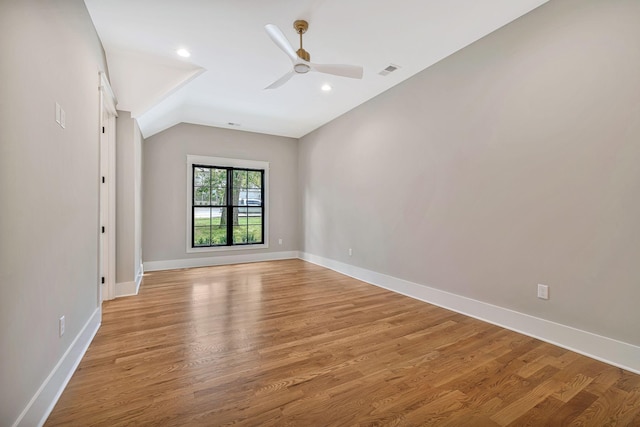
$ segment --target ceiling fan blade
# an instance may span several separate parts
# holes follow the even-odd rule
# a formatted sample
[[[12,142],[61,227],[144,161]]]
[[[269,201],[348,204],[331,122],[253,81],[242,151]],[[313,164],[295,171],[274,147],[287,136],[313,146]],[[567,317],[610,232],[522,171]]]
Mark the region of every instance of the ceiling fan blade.
[[[363,67],[359,66],[339,64],[311,64],[311,68],[313,71],[356,79],[361,79],[363,75]]]
[[[281,86],[289,80],[295,74],[292,70],[265,88],[266,89],[273,89],[277,88]]]
[[[266,31],[270,37],[278,47],[288,55],[290,59],[294,62],[299,58],[288,40],[277,26],[273,24],[268,24],[264,27]]]

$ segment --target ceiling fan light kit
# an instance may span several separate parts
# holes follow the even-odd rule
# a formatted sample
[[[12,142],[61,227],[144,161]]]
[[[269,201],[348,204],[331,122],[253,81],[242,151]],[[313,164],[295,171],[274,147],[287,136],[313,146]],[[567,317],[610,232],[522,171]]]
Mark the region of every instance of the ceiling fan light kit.
[[[299,74],[304,74],[310,71],[310,66],[304,63],[294,64],[294,71]]]
[[[281,86],[285,83],[295,74],[305,74],[311,71],[351,78],[357,79],[361,79],[363,74],[363,70],[361,66],[338,64],[315,64],[310,62],[310,53],[303,49],[302,36],[308,29],[308,22],[304,20],[295,20],[293,26],[299,36],[300,43],[300,47],[296,52],[293,48],[288,40],[277,26],[272,24],[266,24],[265,30],[275,44],[291,59],[293,66],[292,70],[264,89],[274,89]]]

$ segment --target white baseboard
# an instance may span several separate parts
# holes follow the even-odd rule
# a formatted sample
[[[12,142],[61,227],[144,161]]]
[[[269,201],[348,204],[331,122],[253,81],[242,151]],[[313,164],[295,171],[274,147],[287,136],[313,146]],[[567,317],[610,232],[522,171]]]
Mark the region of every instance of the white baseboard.
[[[490,304],[365,269],[303,252],[300,252],[300,259],[319,265],[368,283],[435,305],[530,336],[603,362],[640,374],[640,347],[585,331]]]
[[[139,269],[135,281],[116,283],[114,287],[114,298],[129,296],[134,296],[138,294],[144,272],[142,262],[139,266]]]
[[[156,261],[148,261],[144,263],[144,267],[147,272],[151,271],[168,270],[186,268],[210,266],[235,264],[257,262],[298,258],[298,251],[285,251],[283,252],[275,252],[239,255],[235,255],[215,256],[199,258],[190,258],[174,260]]]
[[[114,298],[118,298],[128,296],[133,296],[138,294],[140,284],[141,280],[141,276],[134,281],[117,283],[116,282],[115,287]]]
[[[101,307],[98,307],[94,312],[46,379],[23,411],[13,425],[13,427],[23,426],[27,427],[38,426],[42,426],[50,414],[62,393],[72,376],[98,330],[101,323]]]

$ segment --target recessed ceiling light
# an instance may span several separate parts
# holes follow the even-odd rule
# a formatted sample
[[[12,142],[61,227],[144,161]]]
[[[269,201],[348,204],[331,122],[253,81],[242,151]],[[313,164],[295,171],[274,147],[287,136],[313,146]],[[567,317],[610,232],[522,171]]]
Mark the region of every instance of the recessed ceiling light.
[[[332,86],[328,84],[324,84],[321,88],[322,91],[328,92],[332,90]]]
[[[178,49],[176,52],[178,55],[185,58],[190,57],[191,54],[190,53],[187,49],[181,48],[182,49]]]

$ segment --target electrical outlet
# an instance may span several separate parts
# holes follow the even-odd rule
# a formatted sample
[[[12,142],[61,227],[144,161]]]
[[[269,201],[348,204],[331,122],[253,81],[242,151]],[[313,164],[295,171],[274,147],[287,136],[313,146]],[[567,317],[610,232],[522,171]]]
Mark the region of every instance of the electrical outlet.
[[[349,248],[348,252],[349,256],[352,256],[353,253],[352,248]]]
[[[65,331],[65,317],[64,315],[59,318],[59,337],[61,337],[64,335]]]
[[[546,285],[542,284],[538,284],[537,294],[538,298],[548,300],[549,298],[549,287]]]
[[[278,244],[281,245],[282,245],[283,241],[281,238],[279,239],[278,240]]]

